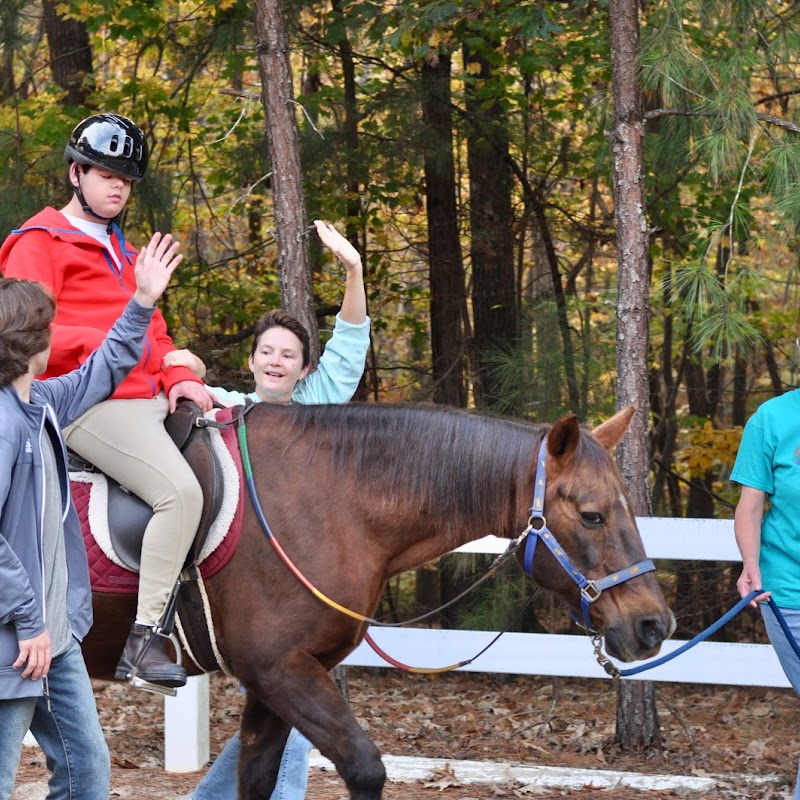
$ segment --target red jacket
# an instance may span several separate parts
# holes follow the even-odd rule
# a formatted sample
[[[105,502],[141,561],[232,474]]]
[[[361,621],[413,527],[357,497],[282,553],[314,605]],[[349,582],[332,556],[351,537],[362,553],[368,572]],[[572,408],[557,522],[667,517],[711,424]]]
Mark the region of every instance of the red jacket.
[[[0,248],[0,271],[5,276],[39,281],[50,288],[58,304],[53,329],[51,354],[45,377],[59,376],[79,366],[101,343],[126,306],[136,289],[134,268],[137,252],[124,238],[116,225],[110,238],[123,267],[120,271],[105,248],[94,238],[73,227],[63,214],[49,206],[11,233]],[[201,381],[186,367],[161,368],[163,355],[175,349],[160,311],[156,310],[147,332],[142,359],[112,395],[116,399],[151,398],[161,391],[168,393],[174,384],[187,379]]]

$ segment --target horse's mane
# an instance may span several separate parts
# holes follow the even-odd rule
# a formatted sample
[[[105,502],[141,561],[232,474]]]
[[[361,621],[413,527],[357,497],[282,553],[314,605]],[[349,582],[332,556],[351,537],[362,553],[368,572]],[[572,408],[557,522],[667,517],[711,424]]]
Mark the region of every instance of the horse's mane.
[[[282,410],[290,416],[293,442],[311,432],[315,449],[323,447],[330,451],[334,469],[354,468],[357,482],[387,498],[400,491],[409,496],[424,514],[439,516],[455,524],[468,516],[472,522],[487,525],[487,532],[499,524],[506,526],[513,524],[519,492],[529,492],[532,484],[531,468],[546,428],[541,426],[445,407],[413,404],[292,405]]]

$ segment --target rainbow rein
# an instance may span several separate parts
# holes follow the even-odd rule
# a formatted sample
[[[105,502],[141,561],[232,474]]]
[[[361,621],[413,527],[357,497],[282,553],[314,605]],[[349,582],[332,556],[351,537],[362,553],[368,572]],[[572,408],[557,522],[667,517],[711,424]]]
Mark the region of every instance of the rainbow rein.
[[[525,541],[524,566],[526,573],[531,574],[534,553],[537,541],[541,539],[580,589],[582,611],[585,627],[592,631],[588,609],[600,596],[603,591],[638,575],[655,569],[653,562],[646,560],[597,581],[588,580],[573,566],[547,526],[543,511],[546,482],[546,436],[541,445],[538,457],[533,499],[528,526],[491,567],[487,577]],[[281,560],[299,582],[319,601],[341,613],[361,622],[381,627],[392,627],[407,623],[387,624],[345,607],[328,597],[313,585],[293,562],[277,540],[265,516],[257,494],[247,440],[245,416],[254,405],[241,406],[235,421],[242,459],[244,475],[253,508],[268,540]],[[378,655],[392,665],[407,672],[433,674],[448,672],[470,664],[493,645],[504,631],[500,632],[477,654],[470,659],[441,668],[423,668],[411,667],[393,659],[376,644],[367,629],[364,638]],[[595,644],[595,650],[600,659],[599,644]]]
[[[522,534],[525,539],[525,547],[523,565],[525,572],[532,577],[533,562],[536,546],[539,540],[543,542],[562,567],[577,585],[580,591],[582,624],[589,632],[594,632],[589,613],[590,606],[597,601],[604,591],[639,575],[656,570],[652,560],[647,559],[598,580],[589,580],[571,563],[565,552],[547,526],[543,508],[546,487],[547,447],[547,437],[545,436],[539,450],[532,505],[527,530]]]

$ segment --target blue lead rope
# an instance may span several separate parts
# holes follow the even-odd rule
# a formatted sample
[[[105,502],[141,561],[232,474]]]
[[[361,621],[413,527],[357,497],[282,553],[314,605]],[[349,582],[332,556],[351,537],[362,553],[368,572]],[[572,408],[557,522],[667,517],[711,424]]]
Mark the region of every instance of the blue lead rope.
[[[764,593],[764,589],[756,589],[743,598],[715,623],[671,653],[656,660],[636,667],[620,670],[612,665],[603,665],[607,672],[617,677],[629,677],[654,668],[667,662],[680,655],[706,639],[721,628],[740,612],[756,597]],[[792,634],[783,616],[774,600],[770,597],[767,602],[770,606],[796,655],[800,658],[800,646]]]
[[[787,639],[796,655],[800,658],[800,645],[791,632],[785,619],[774,600],[770,596],[768,602],[780,625]]]

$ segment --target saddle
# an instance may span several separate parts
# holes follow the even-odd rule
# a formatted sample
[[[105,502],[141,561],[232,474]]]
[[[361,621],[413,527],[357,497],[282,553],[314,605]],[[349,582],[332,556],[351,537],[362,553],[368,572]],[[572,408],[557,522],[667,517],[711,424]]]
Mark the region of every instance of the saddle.
[[[184,569],[194,564],[208,536],[209,531],[221,508],[224,492],[224,478],[220,463],[214,451],[208,427],[212,423],[204,417],[199,407],[193,402],[184,400],[179,402],[175,412],[167,416],[164,424],[166,429],[197,477],[203,492],[203,509],[197,532],[184,564]],[[106,475],[108,487],[108,520],[112,545],[121,562],[136,573],[140,570],[141,548],[145,529],[153,514],[151,507],[137,496]],[[95,466],[70,453],[69,471],[100,473]]]

